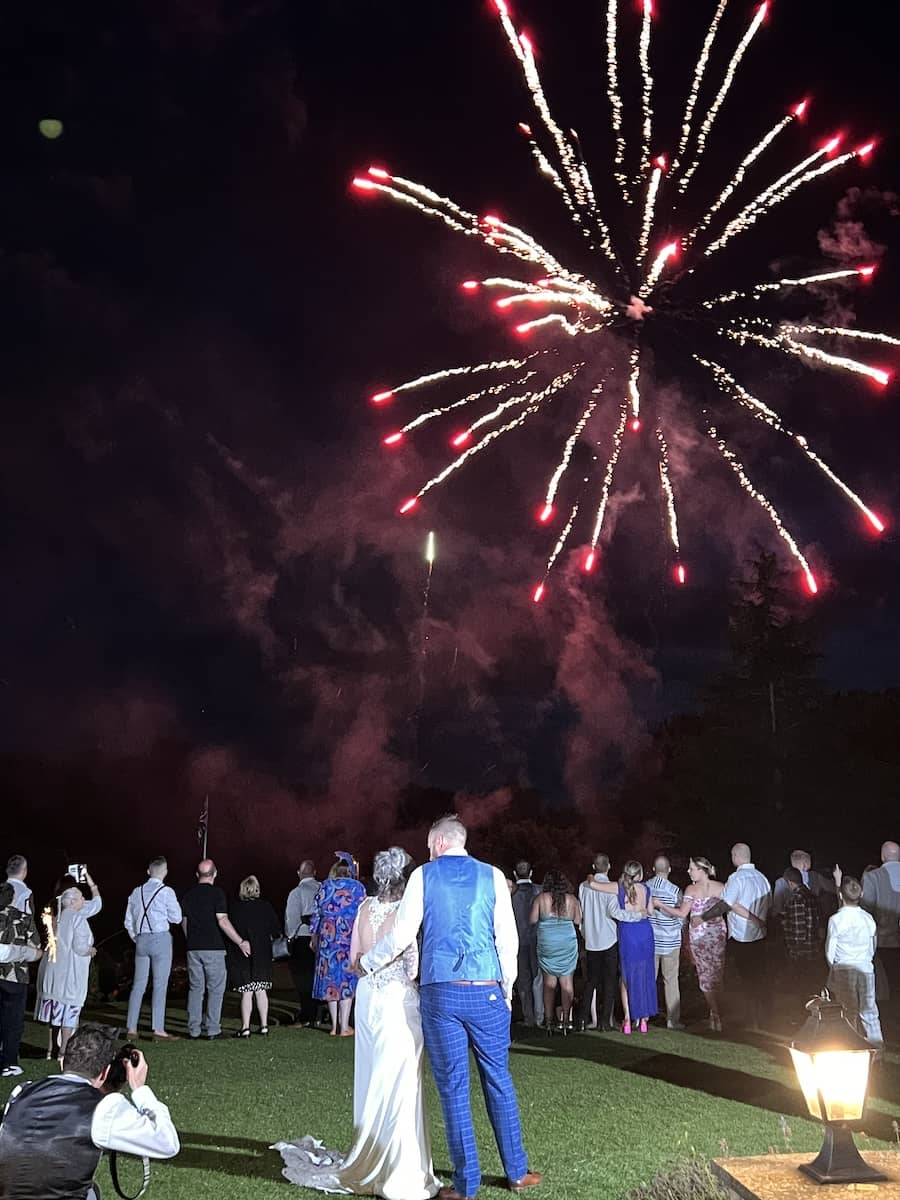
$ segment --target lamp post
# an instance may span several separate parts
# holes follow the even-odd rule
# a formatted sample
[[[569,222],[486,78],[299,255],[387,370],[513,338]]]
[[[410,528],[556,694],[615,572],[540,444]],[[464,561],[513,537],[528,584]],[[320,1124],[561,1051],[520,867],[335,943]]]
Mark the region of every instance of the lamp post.
[[[824,993],[807,1004],[808,1019],[789,1049],[809,1113],[825,1125],[825,1137],[821,1150],[813,1162],[801,1165],[799,1169],[819,1183],[870,1183],[885,1180],[885,1176],[867,1164],[857,1152],[850,1125],[861,1122],[864,1115],[871,1063],[876,1051],[847,1021],[842,1008]]]

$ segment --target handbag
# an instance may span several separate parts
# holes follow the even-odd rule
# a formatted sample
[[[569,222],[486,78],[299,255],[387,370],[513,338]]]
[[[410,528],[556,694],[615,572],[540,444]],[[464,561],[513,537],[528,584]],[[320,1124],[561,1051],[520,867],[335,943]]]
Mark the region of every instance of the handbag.
[[[272,944],[272,954],[273,960],[282,960],[290,957],[290,944],[288,939],[284,936],[280,936],[273,939]]]

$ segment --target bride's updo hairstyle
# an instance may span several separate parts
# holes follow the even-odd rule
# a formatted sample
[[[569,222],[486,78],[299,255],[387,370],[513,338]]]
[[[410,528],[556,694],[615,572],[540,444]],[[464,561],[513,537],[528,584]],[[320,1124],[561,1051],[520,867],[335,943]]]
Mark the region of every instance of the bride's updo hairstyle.
[[[376,853],[373,864],[373,877],[378,890],[378,898],[385,901],[395,901],[401,898],[405,890],[407,873],[406,869],[412,860],[405,850],[396,846]]]

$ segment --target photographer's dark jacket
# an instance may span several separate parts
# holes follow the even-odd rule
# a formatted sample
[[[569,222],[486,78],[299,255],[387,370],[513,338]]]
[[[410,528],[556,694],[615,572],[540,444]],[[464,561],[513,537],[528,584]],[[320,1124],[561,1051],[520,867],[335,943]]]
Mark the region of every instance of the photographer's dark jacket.
[[[134,1088],[130,1101],[120,1092],[105,1095],[82,1077],[66,1074],[27,1084],[13,1091],[0,1125],[0,1199],[5,1200],[85,1200],[103,1149],[157,1159],[172,1158],[180,1149],[178,1136],[167,1107],[158,1100],[148,1086]]]

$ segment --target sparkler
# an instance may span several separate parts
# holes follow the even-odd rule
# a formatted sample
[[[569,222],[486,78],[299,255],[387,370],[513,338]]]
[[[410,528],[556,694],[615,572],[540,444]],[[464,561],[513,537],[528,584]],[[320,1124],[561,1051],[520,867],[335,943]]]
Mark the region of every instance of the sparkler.
[[[674,580],[687,582],[676,502],[684,465],[670,462],[666,425],[672,420],[654,385],[654,362],[686,347],[689,364],[715,392],[715,419],[704,406],[702,430],[747,495],[756,501],[799,566],[809,594],[819,589],[809,561],[770,498],[756,485],[720,430],[724,419],[748,415],[788,438],[879,534],[886,524],[771,406],[744,388],[737,378],[740,348],[754,347],[887,386],[889,369],[823,348],[819,341],[855,340],[863,353],[867,347],[898,348],[900,339],[885,333],[817,322],[813,316],[788,324],[766,315],[765,304],[790,288],[807,289],[810,303],[820,303],[823,289],[858,286],[873,276],[874,265],[811,271],[722,290],[722,279],[709,262],[804,188],[872,154],[872,141],[841,153],[839,136],[812,146],[740,206],[732,207],[748,176],[774,155],[807,115],[808,100],[793,104],[754,144],[690,222],[673,217],[684,206],[737,74],[768,16],[768,2],[756,5],[702,119],[698,106],[728,0],[718,0],[691,78],[674,159],[650,158],[653,136],[653,3],[640,0],[641,22],[637,51],[641,104],[631,156],[619,75],[618,0],[606,0],[606,79],[613,144],[613,175],[626,205],[622,223],[611,222],[598,199],[576,132],[567,133],[552,112],[542,83],[533,40],[518,28],[508,0],[492,0],[536,118],[535,124],[519,123],[541,178],[549,182],[569,219],[596,255],[592,269],[568,265],[524,228],[495,213],[479,216],[430,188],[374,165],[352,181],[358,193],[403,203],[510,263],[505,272],[462,281],[462,292],[474,298],[493,294],[496,312],[512,317],[511,333],[539,341],[531,352],[438,371],[380,390],[370,397],[375,407],[399,406],[403,421],[382,436],[386,447],[399,448],[410,435],[459,411],[466,422],[448,437],[454,457],[398,507],[405,515],[476,456],[531,421],[553,413],[553,427],[565,431],[540,503],[532,498],[539,526],[554,525],[560,500],[565,515],[532,598],[536,604],[545,598],[553,568],[585,527],[585,510],[596,513],[580,561],[588,574],[597,567],[617,468],[629,429],[638,436],[646,419],[654,437],[627,439],[638,448],[653,444]],[[422,388],[439,393],[432,405],[410,412],[407,407]],[[429,533],[423,630],[434,556],[434,537]],[[685,261],[679,273],[671,268],[680,251]],[[716,313],[724,307],[727,319],[716,325]],[[720,363],[714,347],[732,358]]]

